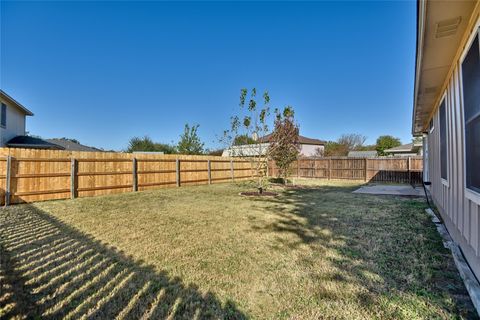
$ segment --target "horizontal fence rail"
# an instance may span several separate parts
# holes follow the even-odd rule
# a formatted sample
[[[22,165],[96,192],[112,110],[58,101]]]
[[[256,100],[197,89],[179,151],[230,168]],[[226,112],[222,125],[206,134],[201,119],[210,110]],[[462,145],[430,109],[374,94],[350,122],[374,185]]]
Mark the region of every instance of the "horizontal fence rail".
[[[175,187],[228,182],[244,179],[252,179],[255,175],[255,169],[251,162],[242,159],[210,156],[168,155],[136,154],[108,152],[75,152],[52,150],[20,149],[0,148],[0,195],[2,204],[6,204],[92,196],[116,193],[133,192],[165,187]]]
[[[241,159],[210,156],[162,155],[103,152],[86,152],[9,148],[0,148],[0,203],[5,204],[94,196],[108,194],[141,191],[150,189],[229,182],[242,179],[250,179],[255,177],[255,164]],[[386,157],[384,158],[302,158],[292,164],[289,173],[293,176],[309,178],[359,180],[385,182],[422,183],[422,157]],[[267,171],[268,176],[276,176],[279,171],[274,162],[269,161]]]
[[[422,157],[390,157],[368,158],[352,158],[342,157],[340,158],[301,158],[297,161],[293,162],[289,170],[289,175],[295,177],[327,179],[360,180],[368,182],[387,182],[400,183],[421,184],[423,177],[423,161]],[[269,161],[268,169],[269,176],[277,176],[279,172],[277,167],[273,161]]]

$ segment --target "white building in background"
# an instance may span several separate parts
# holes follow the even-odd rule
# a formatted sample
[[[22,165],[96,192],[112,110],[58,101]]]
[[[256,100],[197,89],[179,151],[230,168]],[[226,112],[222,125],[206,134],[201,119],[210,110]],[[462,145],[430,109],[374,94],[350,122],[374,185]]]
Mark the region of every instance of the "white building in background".
[[[270,134],[258,139],[258,144],[234,146],[223,151],[222,156],[226,157],[233,156],[231,157],[240,156],[244,157],[251,156],[255,156],[259,154],[265,154],[269,146],[272,135]],[[321,140],[317,139],[309,138],[303,136],[299,136],[300,155],[304,157],[311,157],[316,156],[323,155],[324,150],[325,146],[325,142]]]
[[[396,147],[388,149],[385,149],[384,152],[388,154],[390,156],[398,157],[405,156],[403,157],[416,156],[422,156],[423,154],[423,142],[421,141],[417,141],[410,143],[406,144]]]

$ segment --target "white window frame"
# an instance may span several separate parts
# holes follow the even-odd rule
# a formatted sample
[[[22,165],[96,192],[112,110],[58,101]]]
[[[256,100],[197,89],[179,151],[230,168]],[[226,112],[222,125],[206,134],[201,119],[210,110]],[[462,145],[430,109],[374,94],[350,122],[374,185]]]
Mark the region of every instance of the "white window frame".
[[[439,111],[437,112],[439,124],[439,131],[438,138],[439,144],[440,170],[440,176],[442,184],[448,188],[450,187],[449,182],[450,178],[449,169],[449,159],[448,132],[448,122],[449,118],[448,113],[448,104],[447,94],[446,90],[443,94],[437,109]],[[446,172],[446,179],[442,177],[442,149],[443,147],[441,143],[441,137],[442,133],[441,129],[441,125],[440,106],[445,102],[445,125],[446,143],[445,145],[447,158],[446,159],[447,163]]]
[[[463,161],[464,169],[463,167],[464,181],[464,193],[466,198],[472,201],[478,205],[480,205],[480,193],[467,187],[467,175],[466,171],[467,165],[466,148],[465,121],[464,117],[465,113],[464,111],[463,88],[463,78],[462,65],[466,56],[476,37],[478,37],[480,42],[480,18],[479,18],[474,28],[473,28],[477,32],[472,32],[463,51],[458,65],[459,73],[459,91],[461,96],[460,100],[461,104],[461,119],[463,127],[462,137],[463,136],[462,142],[463,144]],[[479,44],[479,51],[480,49],[480,43]]]

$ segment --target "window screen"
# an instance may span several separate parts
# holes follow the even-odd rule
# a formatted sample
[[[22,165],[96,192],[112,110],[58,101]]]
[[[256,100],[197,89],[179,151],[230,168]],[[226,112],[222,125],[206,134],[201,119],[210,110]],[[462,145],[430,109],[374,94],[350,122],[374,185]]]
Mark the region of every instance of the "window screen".
[[[441,177],[446,180],[447,180],[447,148],[446,115],[446,111],[445,100],[443,100],[440,106],[439,113],[440,111],[440,142],[441,164]]]
[[[5,104],[3,102],[1,105],[1,118],[0,122],[1,126],[5,127],[6,125],[6,109],[7,109]]]
[[[462,64],[463,97],[464,101],[465,137],[466,181],[467,188],[480,192],[480,170],[478,169],[480,164],[480,53],[479,38],[477,34]]]

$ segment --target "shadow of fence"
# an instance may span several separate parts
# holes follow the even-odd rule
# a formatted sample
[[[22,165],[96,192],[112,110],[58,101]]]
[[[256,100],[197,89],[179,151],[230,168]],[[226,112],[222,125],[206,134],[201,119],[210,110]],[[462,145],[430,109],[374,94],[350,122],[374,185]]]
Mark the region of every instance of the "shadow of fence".
[[[401,183],[418,184],[422,184],[423,178],[423,171],[411,171],[405,172],[407,171],[385,170],[378,170],[374,175],[368,178],[368,182],[384,182]]]
[[[186,285],[178,278],[170,278],[166,272],[157,272],[151,267],[135,261],[114,248],[101,243],[90,236],[86,235],[33,206],[24,205],[11,209],[5,209],[0,215],[0,317],[5,319],[17,317],[51,319],[63,318],[116,319],[247,319],[246,315],[239,310],[231,300],[223,303],[212,293],[200,291],[198,287],[192,284]]]

